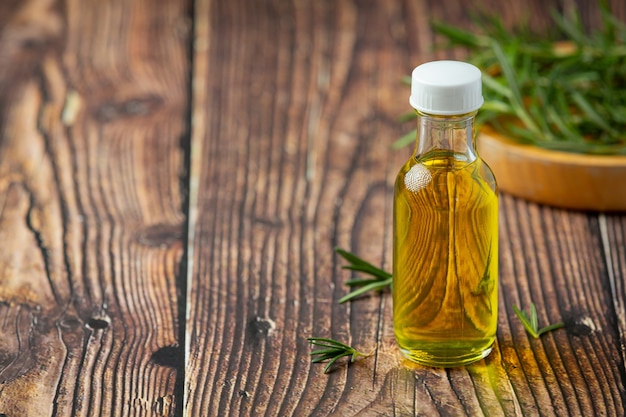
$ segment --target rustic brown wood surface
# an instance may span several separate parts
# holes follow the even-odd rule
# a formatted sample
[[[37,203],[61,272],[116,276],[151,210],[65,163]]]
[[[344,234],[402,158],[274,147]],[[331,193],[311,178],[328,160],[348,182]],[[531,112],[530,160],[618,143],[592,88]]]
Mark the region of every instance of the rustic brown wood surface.
[[[178,341],[178,286],[186,216],[180,179],[186,170],[182,141],[186,141],[189,73],[189,3],[168,1],[156,7],[151,1],[30,0],[2,3],[0,45],[0,272],[0,412],[9,417],[125,415],[173,415],[179,358],[176,354]]]
[[[349,276],[332,247],[339,246],[390,269],[392,180],[411,150],[392,151],[390,143],[411,127],[398,124],[397,117],[408,110],[407,88],[398,81],[420,62],[442,58],[463,58],[464,50],[432,50],[437,39],[428,25],[433,18],[471,28],[470,13],[482,9],[498,14],[509,27],[528,17],[535,31],[549,26],[549,11],[579,7],[588,28],[598,24],[600,15],[592,1],[456,1],[171,0],[10,0],[0,2],[0,321],[0,416],[413,416],[624,415],[626,406],[626,287],[626,215],[554,210],[502,194],[500,215],[500,309],[497,345],[488,359],[464,368],[446,370],[412,366],[401,358],[393,340],[390,294],[385,293],[338,305]],[[310,364],[308,336],[338,338],[374,355],[325,375],[321,365]],[[536,302],[540,323],[565,321],[565,328],[532,340],[512,312],[512,304],[525,307]],[[613,0],[613,11],[626,22],[626,3]]]

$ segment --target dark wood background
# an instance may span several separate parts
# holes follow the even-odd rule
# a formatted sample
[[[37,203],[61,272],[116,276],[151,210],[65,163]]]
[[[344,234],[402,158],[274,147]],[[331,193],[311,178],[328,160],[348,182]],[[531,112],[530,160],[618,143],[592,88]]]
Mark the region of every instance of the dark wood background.
[[[463,59],[464,50],[437,50],[429,21],[436,19],[471,28],[470,14],[483,10],[499,15],[509,28],[526,19],[534,31],[550,27],[549,12],[579,9],[588,28],[599,26],[599,12],[595,1],[314,0],[2,0],[0,8],[0,416],[409,416],[624,415],[626,395],[625,338],[626,215],[554,210],[502,194],[500,214],[500,310],[497,346],[488,359],[467,367],[448,370],[412,366],[401,359],[393,339],[390,294],[339,305],[349,275],[332,249],[338,245],[390,270],[392,180],[411,150],[392,151],[389,144],[412,127],[398,123],[397,117],[408,110],[408,90],[399,80],[421,62],[443,58]],[[375,355],[326,375],[310,362],[307,336],[334,337]],[[565,321],[567,327],[536,340],[529,337],[513,314],[512,305],[525,306],[537,302],[540,323]],[[614,14],[626,21],[626,3],[612,0]]]

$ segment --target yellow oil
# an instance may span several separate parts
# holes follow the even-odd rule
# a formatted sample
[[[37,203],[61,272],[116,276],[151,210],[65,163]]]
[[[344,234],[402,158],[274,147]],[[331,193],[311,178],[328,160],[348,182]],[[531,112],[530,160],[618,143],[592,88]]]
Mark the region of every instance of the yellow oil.
[[[408,359],[425,365],[449,367],[465,365],[481,359],[488,355],[495,340],[497,323],[498,229],[498,204],[495,180],[489,167],[479,158],[468,163],[466,156],[448,151],[435,150],[423,156],[411,158],[399,172],[395,186],[394,217],[393,302],[395,336],[402,352]]]

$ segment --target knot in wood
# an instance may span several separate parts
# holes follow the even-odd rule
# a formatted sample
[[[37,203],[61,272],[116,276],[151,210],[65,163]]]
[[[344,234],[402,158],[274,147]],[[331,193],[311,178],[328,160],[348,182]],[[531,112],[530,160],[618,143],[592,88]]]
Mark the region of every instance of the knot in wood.
[[[258,341],[263,339],[271,335],[275,328],[275,322],[268,318],[264,318],[258,316],[249,321],[248,329],[253,338],[253,340]]]

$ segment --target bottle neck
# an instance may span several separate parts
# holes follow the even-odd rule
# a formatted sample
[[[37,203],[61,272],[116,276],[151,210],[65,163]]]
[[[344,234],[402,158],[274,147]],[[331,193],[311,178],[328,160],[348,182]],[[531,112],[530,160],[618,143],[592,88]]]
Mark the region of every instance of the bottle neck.
[[[414,154],[417,159],[427,158],[431,155],[439,155],[443,154],[454,157],[454,159],[468,163],[475,161],[477,157],[473,144],[475,116],[477,112],[473,112],[461,115],[443,116],[427,114],[417,111],[417,141]]]

